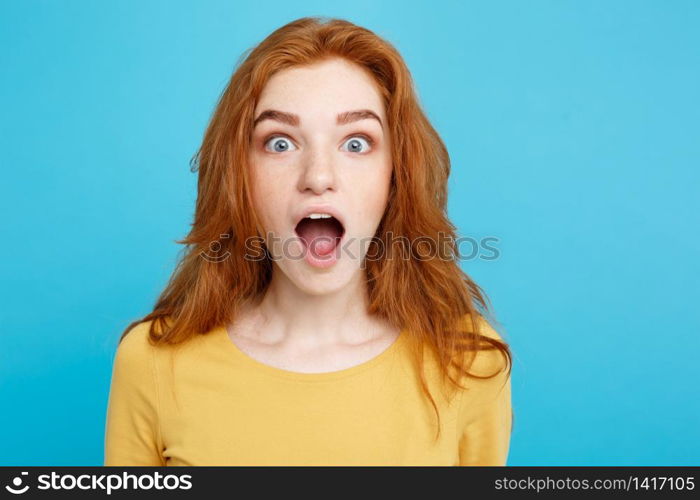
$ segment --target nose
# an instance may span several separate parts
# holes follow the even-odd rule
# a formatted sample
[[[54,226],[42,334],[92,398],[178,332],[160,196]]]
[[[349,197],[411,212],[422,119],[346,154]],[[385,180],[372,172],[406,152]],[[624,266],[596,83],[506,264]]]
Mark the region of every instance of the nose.
[[[330,156],[318,151],[309,154],[304,160],[303,168],[300,176],[298,189],[302,192],[309,190],[316,194],[322,194],[329,189],[333,191],[337,189],[337,175],[334,163]]]

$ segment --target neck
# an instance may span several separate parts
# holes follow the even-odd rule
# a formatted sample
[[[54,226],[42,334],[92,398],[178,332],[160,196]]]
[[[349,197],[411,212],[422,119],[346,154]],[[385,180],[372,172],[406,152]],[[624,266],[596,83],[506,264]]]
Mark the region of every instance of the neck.
[[[288,342],[297,344],[316,345],[338,343],[356,344],[372,339],[381,328],[382,322],[370,316],[367,311],[367,290],[362,273],[358,271],[347,285],[336,291],[316,295],[307,293],[300,289],[281,272],[273,272],[273,277],[266,293],[260,304],[249,310],[251,320],[249,328],[256,337],[273,343]]]

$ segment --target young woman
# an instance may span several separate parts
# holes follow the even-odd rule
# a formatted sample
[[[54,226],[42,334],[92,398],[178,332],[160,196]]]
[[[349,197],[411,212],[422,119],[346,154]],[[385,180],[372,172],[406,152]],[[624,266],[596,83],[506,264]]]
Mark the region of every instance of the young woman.
[[[408,69],[395,48],[370,31],[343,20],[299,19],[279,29],[252,50],[238,67],[219,102],[193,164],[199,176],[195,219],[183,258],[151,313],[129,325],[121,337],[114,362],[105,434],[105,465],[506,465],[512,425],[509,347],[485,318],[489,310],[482,290],[459,268],[454,228],[446,216],[446,189],[450,166],[445,146],[420,109]]]

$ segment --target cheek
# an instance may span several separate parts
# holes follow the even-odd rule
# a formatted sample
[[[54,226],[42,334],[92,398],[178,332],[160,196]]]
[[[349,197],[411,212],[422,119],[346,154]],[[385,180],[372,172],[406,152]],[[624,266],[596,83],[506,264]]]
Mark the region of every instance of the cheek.
[[[357,182],[355,192],[358,202],[357,207],[369,221],[374,223],[378,222],[383,214],[387,204],[391,178],[391,168],[382,168],[375,170],[372,174],[365,176],[362,180]]]
[[[284,193],[282,191],[279,176],[272,176],[270,170],[263,167],[251,172],[252,190],[252,194],[254,207],[266,230],[272,229],[275,224],[275,215],[280,211],[274,209],[283,198]]]

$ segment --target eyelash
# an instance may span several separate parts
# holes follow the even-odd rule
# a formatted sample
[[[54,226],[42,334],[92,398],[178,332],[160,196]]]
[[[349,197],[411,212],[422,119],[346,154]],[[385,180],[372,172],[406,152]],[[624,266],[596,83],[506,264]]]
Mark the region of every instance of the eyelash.
[[[263,141],[262,146],[264,151],[268,152],[265,147],[270,140],[277,138],[285,138],[291,140],[286,134],[277,133],[273,133],[265,138]],[[366,140],[370,147],[370,149],[374,147],[375,143],[374,139],[367,135],[362,133],[357,133],[359,134],[354,134],[348,137],[346,141],[354,137],[360,137]],[[368,154],[368,152],[364,153],[357,153],[361,155]]]

